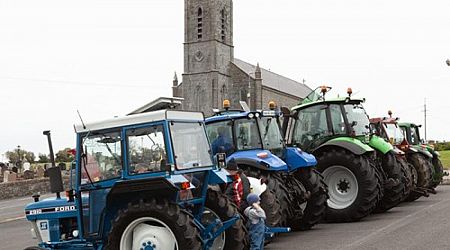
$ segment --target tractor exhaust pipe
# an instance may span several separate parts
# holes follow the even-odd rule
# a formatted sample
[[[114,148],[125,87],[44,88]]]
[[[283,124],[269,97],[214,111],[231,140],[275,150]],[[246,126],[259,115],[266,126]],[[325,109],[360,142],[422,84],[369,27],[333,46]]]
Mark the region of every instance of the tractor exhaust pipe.
[[[60,168],[56,166],[53,149],[51,137],[51,134],[49,130],[45,131],[43,131],[43,135],[47,136],[49,146],[50,154],[50,158],[52,166],[51,168],[47,169],[47,172],[50,179],[50,189],[52,193],[56,193],[57,198],[60,199],[60,192],[64,191],[63,183],[61,174],[61,170]]]

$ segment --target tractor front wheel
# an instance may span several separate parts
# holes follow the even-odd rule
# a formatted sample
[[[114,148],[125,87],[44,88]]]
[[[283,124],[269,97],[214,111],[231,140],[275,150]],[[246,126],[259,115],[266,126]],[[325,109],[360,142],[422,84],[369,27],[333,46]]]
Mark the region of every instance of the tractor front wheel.
[[[295,177],[302,183],[308,194],[307,200],[303,210],[303,216],[298,224],[290,226],[295,230],[308,230],[318,223],[319,223],[323,216],[327,205],[327,188],[322,176],[314,169],[310,168],[302,168],[295,173]]]
[[[337,148],[333,148],[318,155],[318,170],[322,173],[325,183],[328,187],[329,198],[327,202],[328,206],[325,213],[325,220],[329,222],[348,222],[357,221],[370,214],[375,207],[379,197],[380,189],[379,179],[376,176],[374,167],[372,167],[368,159],[362,155],[356,155],[343,149]]]
[[[115,218],[111,223],[112,225],[105,248],[114,250],[125,249],[175,249],[179,250],[186,249],[201,249],[200,235],[191,216],[177,204],[172,203],[165,199],[156,200],[156,198],[149,201],[140,200],[134,203],[129,203],[125,209],[119,210]]]
[[[249,246],[246,227],[244,226],[242,218],[240,218],[229,228],[225,232],[225,234],[216,239],[213,245],[212,249],[234,249],[239,250],[244,249]],[[205,209],[206,212],[211,211],[223,221],[226,221],[240,214],[235,204],[231,202],[228,197],[219,191],[212,189],[208,189],[205,206],[208,209]]]

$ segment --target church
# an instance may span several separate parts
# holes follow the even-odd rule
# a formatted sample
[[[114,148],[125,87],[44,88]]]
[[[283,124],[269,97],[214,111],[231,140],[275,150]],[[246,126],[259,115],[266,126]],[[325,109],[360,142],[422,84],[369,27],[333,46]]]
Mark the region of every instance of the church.
[[[180,109],[184,110],[201,111],[206,115],[212,115],[212,108],[221,108],[224,99],[229,99],[233,108],[240,108],[239,101],[246,101],[252,110],[266,108],[268,102],[273,100],[280,106],[293,107],[309,94],[312,90],[304,84],[272,72],[261,67],[241,60],[234,57],[233,34],[233,0],[185,0],[185,14],[184,71],[180,84],[176,73],[173,82],[172,87],[173,97],[180,97],[184,99],[181,105]]]

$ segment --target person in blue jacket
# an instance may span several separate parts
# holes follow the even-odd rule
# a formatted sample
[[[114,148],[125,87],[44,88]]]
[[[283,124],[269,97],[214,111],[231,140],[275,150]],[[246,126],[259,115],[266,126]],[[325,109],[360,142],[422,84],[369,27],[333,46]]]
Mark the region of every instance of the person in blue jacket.
[[[227,132],[227,131],[226,127],[219,127],[217,131],[218,131],[218,135],[217,137],[211,144],[213,155],[214,155],[218,153],[226,153],[227,156],[231,154],[233,150],[233,144],[231,136]]]
[[[248,218],[247,226],[249,231],[250,241],[250,250],[263,250],[264,246],[265,232],[265,224],[266,216],[265,211],[261,208],[260,203],[260,199],[258,195],[251,192],[247,197],[247,201],[249,205],[244,211],[244,215]]]

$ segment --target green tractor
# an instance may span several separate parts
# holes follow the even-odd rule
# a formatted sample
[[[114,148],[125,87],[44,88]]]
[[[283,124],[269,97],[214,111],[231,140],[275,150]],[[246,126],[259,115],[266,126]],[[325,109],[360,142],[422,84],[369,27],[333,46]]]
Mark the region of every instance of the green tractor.
[[[388,113],[390,117],[384,117],[372,118],[370,119],[372,132],[392,144],[395,148],[398,163],[402,168],[402,170],[405,174],[405,184],[404,200],[412,201],[422,196],[428,197],[429,188],[423,186],[424,180],[429,179],[429,171],[426,164],[421,164],[421,161],[416,159],[421,156],[415,154],[419,151],[409,149],[405,139],[404,133],[398,125],[399,118],[392,118],[392,113],[390,110]]]
[[[317,169],[321,172],[328,187],[329,197],[325,219],[330,222],[345,222],[358,221],[374,211],[386,211],[401,202],[404,186],[401,168],[396,162],[392,146],[381,138],[370,134],[369,119],[363,107],[364,99],[351,98],[352,90],[348,89],[349,97],[340,97],[332,99],[325,99],[325,95],[332,88],[323,86],[310,93],[300,105],[294,107],[290,110],[284,109],[283,131],[288,144],[300,148],[316,156],[318,163]]]
[[[413,160],[424,162],[422,163],[430,168],[430,178],[427,187],[433,189],[437,187],[442,181],[445,174],[441,160],[438,158],[440,157],[439,152],[435,151],[433,147],[425,143],[425,142],[420,136],[419,129],[422,125],[417,125],[413,123],[399,123],[400,128],[404,131],[407,145],[413,150],[417,151],[419,154],[415,154],[415,158],[421,158]]]

